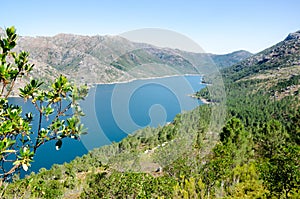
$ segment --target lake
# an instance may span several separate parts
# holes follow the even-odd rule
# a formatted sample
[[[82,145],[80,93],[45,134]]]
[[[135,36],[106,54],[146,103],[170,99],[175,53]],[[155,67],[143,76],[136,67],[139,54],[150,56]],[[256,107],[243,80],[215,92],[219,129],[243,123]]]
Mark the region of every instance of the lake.
[[[59,151],[55,150],[55,142],[50,142],[42,146],[38,149],[30,170],[36,172],[42,167],[49,169],[54,164],[60,164],[70,161],[76,157],[84,155],[90,150],[94,148],[120,141],[128,135],[139,129],[149,126],[154,127],[161,126],[172,121],[177,114],[185,111],[192,110],[203,102],[188,96],[206,86],[201,83],[201,76],[197,75],[187,75],[185,76],[176,76],[160,78],[137,80],[125,83],[102,84],[94,85],[90,90],[86,99],[81,102],[81,106],[86,115],[82,119],[83,124],[88,128],[88,135],[81,136],[81,140],[79,141],[67,138],[63,140],[62,148]],[[11,98],[10,102],[22,105],[25,113],[31,111],[35,108],[29,103],[23,103],[20,98]]]

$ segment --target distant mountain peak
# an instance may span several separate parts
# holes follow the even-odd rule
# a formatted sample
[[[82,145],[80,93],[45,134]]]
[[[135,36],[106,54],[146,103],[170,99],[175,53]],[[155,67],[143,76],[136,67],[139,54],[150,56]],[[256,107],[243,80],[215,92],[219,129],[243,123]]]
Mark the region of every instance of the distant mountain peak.
[[[216,65],[220,68],[222,68],[229,67],[242,61],[252,56],[253,54],[245,50],[239,50],[231,53],[220,55],[218,55],[212,54],[211,57]]]
[[[300,30],[293,33],[291,33],[286,37],[285,41],[292,40],[300,40]]]

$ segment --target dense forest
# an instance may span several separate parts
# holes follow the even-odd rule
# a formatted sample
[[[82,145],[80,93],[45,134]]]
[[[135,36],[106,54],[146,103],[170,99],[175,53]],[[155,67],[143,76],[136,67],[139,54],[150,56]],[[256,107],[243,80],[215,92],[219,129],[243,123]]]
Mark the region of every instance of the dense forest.
[[[42,169],[36,174],[32,173],[23,179],[19,179],[18,175],[13,176],[13,182],[4,184],[1,188],[0,193],[2,198],[300,198],[300,111],[299,106],[300,74],[291,71],[299,71],[298,65],[288,64],[278,68],[278,62],[271,63],[254,63],[253,67],[249,66],[245,67],[245,62],[221,70],[226,92],[226,121],[221,129],[211,127],[211,117],[213,109],[218,107],[218,100],[210,96],[209,85],[204,89],[196,93],[197,97],[207,99],[211,103],[202,105],[191,111],[177,115],[173,122],[162,127],[141,129],[119,142],[93,150],[87,154],[62,165],[54,165],[50,170]]]

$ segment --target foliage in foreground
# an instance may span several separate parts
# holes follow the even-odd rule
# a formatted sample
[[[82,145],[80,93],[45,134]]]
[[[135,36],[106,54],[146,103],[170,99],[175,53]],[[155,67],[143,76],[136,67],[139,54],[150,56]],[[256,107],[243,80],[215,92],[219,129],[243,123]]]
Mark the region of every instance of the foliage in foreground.
[[[78,88],[70,83],[66,77],[61,75],[56,79],[48,90],[41,89],[42,82],[35,79],[30,79],[28,84],[23,88],[19,89],[19,95],[23,100],[31,102],[36,109],[36,113],[22,113],[22,107],[9,103],[9,98],[15,90],[15,85],[23,81],[28,80],[27,75],[33,69],[34,65],[29,63],[29,53],[22,51],[18,53],[13,51],[17,42],[17,37],[15,27],[6,28],[6,37],[0,39],[0,133],[0,182],[10,180],[12,175],[21,169],[27,171],[32,162],[37,149],[43,144],[55,139],[57,150],[61,147],[63,138],[69,137],[77,139],[81,134],[85,133],[83,126],[80,122],[80,118],[83,114],[79,106],[78,101],[83,99],[87,93],[86,87]],[[32,128],[34,121],[37,121],[37,129]]]

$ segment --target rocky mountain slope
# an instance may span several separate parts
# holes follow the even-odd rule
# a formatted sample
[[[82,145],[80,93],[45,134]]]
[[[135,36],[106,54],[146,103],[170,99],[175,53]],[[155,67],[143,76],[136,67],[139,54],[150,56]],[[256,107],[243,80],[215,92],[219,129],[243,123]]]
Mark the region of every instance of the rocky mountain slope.
[[[266,49],[261,52],[250,57],[230,68],[224,70],[225,75],[229,77],[233,80],[237,80],[251,76],[257,74],[259,71],[260,75],[261,75],[269,70],[275,70],[279,71],[287,67],[296,67],[300,65],[300,31],[297,31],[288,35],[284,40],[271,47]],[[297,75],[298,73],[292,74]]]
[[[199,73],[195,68],[195,64],[203,66],[216,63],[215,64],[220,67],[230,66],[252,55],[245,51],[240,51],[224,55],[217,55],[206,53],[198,54],[172,49],[164,48],[160,48],[147,44],[132,42],[124,38],[117,36],[84,36],[68,34],[59,34],[52,37],[26,37],[20,36],[18,41],[17,50],[22,50],[29,51],[31,60],[35,65],[33,76],[37,78],[42,78],[46,83],[50,81],[59,74],[64,74],[77,83],[103,83],[128,80],[136,78],[165,76],[166,75]],[[197,62],[192,63],[188,58],[192,56],[194,60],[197,56]],[[4,35],[3,29],[0,29],[0,35]]]
[[[255,55],[250,57],[239,63],[229,68],[224,69],[222,72],[226,80],[229,80],[238,83],[248,82],[255,85],[254,92],[266,91],[270,95],[272,99],[279,100],[285,99],[289,96],[298,100],[300,99],[299,91],[300,93],[300,31],[291,33],[282,41],[271,47]],[[300,106],[299,100],[298,102],[297,106]]]

